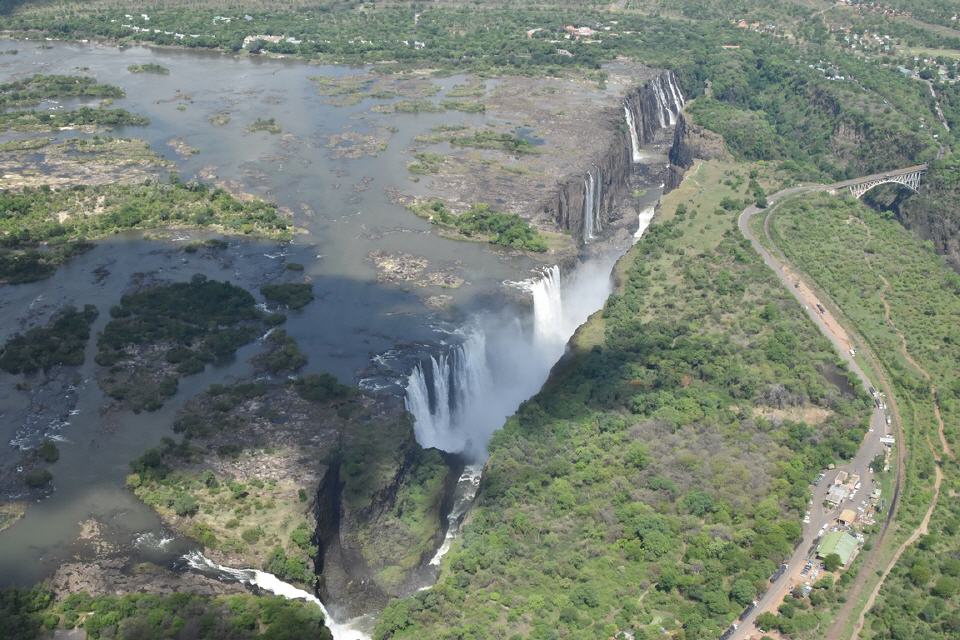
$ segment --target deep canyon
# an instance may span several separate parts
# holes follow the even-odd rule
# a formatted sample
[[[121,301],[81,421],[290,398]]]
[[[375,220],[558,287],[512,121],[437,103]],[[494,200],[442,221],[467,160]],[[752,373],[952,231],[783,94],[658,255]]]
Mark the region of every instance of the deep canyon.
[[[278,203],[301,231],[287,244],[231,237],[223,250],[183,251],[183,247],[213,234],[181,228],[162,234],[121,234],[74,258],[47,281],[2,287],[0,306],[4,338],[44,322],[65,304],[94,304],[103,311],[92,327],[94,337],[105,328],[110,308],[139,281],[185,281],[198,273],[255,291],[264,284],[289,282],[298,271],[312,286],[316,300],[301,311],[289,312],[284,328],[308,357],[307,372],[328,372],[361,390],[370,414],[406,422],[387,442],[395,449],[374,480],[350,500],[351,477],[338,457],[347,428],[324,425],[327,439],[291,464],[290,471],[306,470],[309,507],[315,519],[319,597],[336,619],[357,622],[331,625],[336,639],[360,637],[387,600],[430,585],[479,488],[488,441],[508,417],[544,384],[578,326],[605,304],[614,263],[651,222],[660,193],[676,185],[691,156],[709,157],[710,140],[684,120],[682,92],[673,74],[624,63],[609,65],[606,85],[553,79],[478,79],[466,76],[382,78],[375,68],[320,67],[295,61],[254,59],[151,49],[4,41],[0,48],[19,47],[19,55],[0,62],[5,79],[36,73],[86,73],[127,91],[115,104],[150,118],[149,126],[120,128],[113,135],[143,139],[166,163],[150,169],[159,176],[168,170]],[[250,360],[264,345],[264,338],[241,348],[234,357],[186,378],[159,411],[137,413],[112,405],[98,385],[93,338],[82,365],[29,376],[5,376],[0,387],[3,436],[11,445],[0,458],[6,473],[15,474],[20,455],[48,437],[62,443],[52,492],[0,535],[0,572],[6,585],[27,585],[53,574],[68,560],[73,575],[58,575],[62,585],[106,589],[113,575],[126,575],[132,588],[142,587],[130,570],[145,563],[174,568],[186,583],[207,575],[255,584],[286,596],[305,597],[302,591],[240,565],[243,552],[208,551],[211,561],[198,555],[199,545],[168,517],[161,518],[123,486],[130,461],[173,435],[172,425],[207,386],[260,379]],[[552,239],[548,252],[534,253],[445,237],[401,205],[437,197],[459,212],[478,202],[518,214]],[[433,520],[415,564],[375,558],[383,528],[419,469],[435,469],[439,459],[446,470],[422,509]],[[389,82],[395,91],[438,106],[415,114],[384,108],[403,99],[333,93],[328,86],[356,77],[364,84]],[[443,128],[515,136],[533,149],[527,155],[482,147],[458,146]],[[46,173],[66,182],[77,177],[41,154],[33,154],[26,165],[2,176],[9,188]],[[470,113],[438,107],[446,94],[479,83],[483,112]],[[444,156],[441,170],[415,179],[407,167],[417,153]],[[169,67],[170,76],[150,77],[128,73],[127,66],[152,62]],[[94,137],[99,132],[66,130],[51,134],[57,140]],[[281,132],[250,131],[250,123],[270,118]],[[417,268],[392,275],[383,268],[389,262]],[[2,142],[27,139],[24,133],[5,133]],[[40,106],[52,111],[75,105],[50,102]],[[32,497],[15,491],[3,498],[12,502]],[[196,587],[216,591],[220,583],[209,579]],[[422,459],[422,449],[440,450],[432,460]]]

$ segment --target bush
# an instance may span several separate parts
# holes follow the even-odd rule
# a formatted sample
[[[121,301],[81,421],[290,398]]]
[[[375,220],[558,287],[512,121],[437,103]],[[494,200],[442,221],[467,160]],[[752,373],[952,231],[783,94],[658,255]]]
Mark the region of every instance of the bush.
[[[298,393],[302,398],[316,402],[326,402],[330,400],[348,397],[352,391],[350,387],[340,384],[336,378],[329,373],[310,374],[297,379],[294,384]]]
[[[254,363],[258,368],[273,374],[284,372],[293,372],[303,367],[307,363],[307,358],[300,350],[295,340],[282,330],[278,329],[272,331],[266,341],[267,345],[266,351],[255,358]]]
[[[191,517],[197,513],[199,509],[198,501],[191,495],[185,492],[181,492],[175,497],[173,502],[172,507],[177,515],[181,517]]]
[[[280,284],[269,284],[261,287],[261,292],[266,299],[270,301],[287,307],[295,310],[303,308],[314,299],[312,285],[308,283],[284,283]]]
[[[242,539],[249,544],[254,544],[258,542],[263,536],[263,530],[259,527],[253,528],[245,529],[241,534]]]
[[[41,459],[48,463],[54,463],[59,459],[60,455],[59,451],[55,443],[51,440],[47,439],[38,447],[37,452]]]
[[[24,481],[27,486],[34,489],[45,487],[52,481],[52,474],[46,469],[28,471],[24,476]]]

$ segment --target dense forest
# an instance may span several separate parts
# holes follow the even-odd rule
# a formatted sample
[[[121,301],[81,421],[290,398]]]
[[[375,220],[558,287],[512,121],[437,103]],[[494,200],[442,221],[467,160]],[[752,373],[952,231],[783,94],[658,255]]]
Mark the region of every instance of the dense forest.
[[[270,596],[237,595],[214,598],[184,593],[166,595],[134,594],[119,596],[94,596],[84,593],[71,594],[61,601],[55,601],[53,592],[43,586],[28,590],[14,589],[0,592],[0,635],[9,640],[31,640],[44,631],[50,631],[60,626],[67,629],[81,628],[90,639],[109,638],[147,640],[187,640],[200,637],[210,640],[330,640],[331,636],[320,610],[312,604]]]
[[[526,403],[494,438],[478,500],[460,546],[449,552],[438,584],[429,591],[395,603],[385,611],[378,626],[377,638],[512,638],[518,628],[531,638],[598,638],[629,631],[636,638],[659,637],[661,628],[688,638],[716,638],[755,597],[800,537],[799,522],[815,471],[856,451],[863,429],[865,398],[844,393],[823,377],[837,366],[834,353],[735,230],[734,211],[718,206],[723,199],[741,203],[752,199],[745,175],[733,181],[734,169],[708,163],[695,175],[709,195],[682,188],[668,196],[659,219],[621,263],[620,284],[601,315],[591,319],[574,340],[575,353],[558,368],[543,391]],[[824,407],[829,418],[812,422],[802,417],[808,407]]]
[[[285,318],[278,314],[268,314],[257,309],[254,297],[246,290],[226,282],[213,281],[198,273],[190,281],[157,285],[123,296],[119,304],[110,309],[111,318],[98,338],[96,361],[101,368],[99,383],[109,396],[136,411],[158,409],[167,398],[175,393],[179,378],[202,371],[208,363],[221,361],[233,355],[239,347],[255,339],[268,326],[283,322]]]
[[[779,246],[828,293],[867,340],[892,377],[908,439],[907,482],[900,511],[901,539],[914,530],[935,503],[927,533],[906,551],[886,581],[875,606],[868,617],[868,638],[886,639],[953,638],[960,632],[960,565],[956,553],[960,545],[960,509],[953,496],[960,488],[960,474],[954,454],[960,444],[960,368],[960,323],[960,276],[950,270],[928,244],[916,239],[887,215],[877,213],[856,202],[823,197],[786,204],[774,217],[773,232]],[[942,484],[936,480],[939,466],[943,473]]]

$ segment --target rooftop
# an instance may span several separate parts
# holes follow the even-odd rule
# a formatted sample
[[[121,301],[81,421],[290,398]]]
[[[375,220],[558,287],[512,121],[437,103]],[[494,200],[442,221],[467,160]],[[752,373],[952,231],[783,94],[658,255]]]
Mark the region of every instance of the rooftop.
[[[843,565],[846,565],[852,557],[858,546],[857,540],[847,533],[840,531],[834,531],[827,534],[823,539],[817,550],[817,557],[824,558],[831,554],[837,554],[840,558]]]

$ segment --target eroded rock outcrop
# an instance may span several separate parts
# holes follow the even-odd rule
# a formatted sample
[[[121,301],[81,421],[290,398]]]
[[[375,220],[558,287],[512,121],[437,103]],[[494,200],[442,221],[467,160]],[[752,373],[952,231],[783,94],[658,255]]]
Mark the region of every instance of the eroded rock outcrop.
[[[932,163],[919,192],[893,204],[898,220],[906,227],[924,239],[932,242],[936,251],[944,256],[952,267],[960,273],[960,156],[951,155],[940,161]]]
[[[260,377],[228,386],[216,385],[186,404],[174,428],[185,436],[182,444],[169,443],[138,460],[128,482],[140,498],[156,509],[167,527],[202,543],[206,557],[226,566],[263,569],[305,589],[316,589],[324,601],[351,615],[377,609],[391,596],[407,594],[414,584],[413,575],[440,543],[444,534],[443,507],[460,470],[435,450],[423,450],[416,442],[410,421],[398,397],[372,397],[340,385],[329,375],[308,375],[293,379]]]
[[[569,231],[582,243],[588,242],[601,233],[609,222],[618,202],[626,194],[635,161],[640,159],[641,152],[638,147],[654,144],[670,144],[673,139],[671,132],[681,121],[684,99],[673,72],[663,71],[627,92],[619,109],[609,109],[606,115],[608,122],[607,128],[612,132],[606,149],[598,156],[582,158],[587,170],[567,177],[559,184],[556,196],[547,200],[542,206],[542,212],[561,228]]]
[[[674,132],[674,137],[669,156],[671,164],[684,169],[691,167],[695,159],[718,159],[725,160],[731,158],[720,135],[694,123],[685,114],[681,113],[678,119]]]

